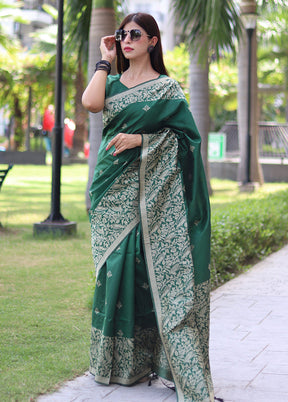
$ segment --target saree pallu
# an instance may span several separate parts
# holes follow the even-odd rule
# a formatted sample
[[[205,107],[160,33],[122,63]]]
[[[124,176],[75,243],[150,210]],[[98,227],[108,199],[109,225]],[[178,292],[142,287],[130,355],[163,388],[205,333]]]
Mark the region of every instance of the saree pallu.
[[[200,152],[200,137],[182,91],[177,82],[165,75],[130,89],[124,86],[118,76],[108,76],[106,88],[106,97],[103,115],[104,130],[93,181],[90,191],[91,201],[90,217],[93,256],[96,269],[96,283],[92,315],[92,328],[90,358],[90,370],[96,381],[104,384],[115,383],[130,385],[153,372],[175,383],[178,401],[213,401],[214,397],[209,362],[209,313],[210,209],[205,177]],[[113,156],[114,149],[106,150],[107,143],[120,132],[142,134],[142,147],[127,150],[117,156]]]

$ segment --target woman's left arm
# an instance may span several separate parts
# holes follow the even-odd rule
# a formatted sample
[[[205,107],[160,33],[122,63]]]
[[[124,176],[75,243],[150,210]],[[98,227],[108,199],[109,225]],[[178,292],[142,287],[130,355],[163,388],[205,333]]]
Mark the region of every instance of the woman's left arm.
[[[112,154],[115,156],[128,149],[131,149],[136,147],[140,147],[142,144],[142,135],[140,134],[135,134],[119,133],[110,141],[106,148],[107,152],[114,144],[115,148],[115,152]]]

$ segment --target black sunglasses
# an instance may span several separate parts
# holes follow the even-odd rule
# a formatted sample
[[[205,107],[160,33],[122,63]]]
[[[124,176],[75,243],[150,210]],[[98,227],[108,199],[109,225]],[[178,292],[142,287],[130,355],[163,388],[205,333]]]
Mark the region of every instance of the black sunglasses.
[[[127,36],[129,32],[130,36],[130,37],[132,41],[136,41],[140,40],[141,36],[144,35],[139,29],[133,29],[126,31],[123,29],[119,29],[115,31],[115,40],[120,42],[121,41],[125,40],[125,39]],[[146,36],[151,37],[150,35],[146,35]]]

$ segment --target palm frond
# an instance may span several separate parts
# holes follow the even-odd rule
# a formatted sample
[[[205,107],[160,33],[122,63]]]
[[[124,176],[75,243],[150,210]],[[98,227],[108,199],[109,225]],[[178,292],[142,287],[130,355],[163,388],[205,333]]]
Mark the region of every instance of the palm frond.
[[[239,6],[235,0],[172,0],[172,7],[175,9],[178,25],[182,27],[181,31],[186,36],[186,40],[190,48],[202,51],[207,54],[208,49],[212,49],[218,59],[222,50],[227,50],[235,52],[236,40],[240,38],[242,31]]]
[[[50,5],[46,4],[45,3],[42,7],[44,11],[48,14],[55,20],[57,20],[58,16],[58,10],[54,7]]]
[[[88,56],[87,47],[88,49],[89,31],[90,24],[92,5],[92,0],[89,0],[83,3],[83,0],[69,0],[67,3],[67,7],[64,14],[64,28],[67,35],[67,39],[65,45],[68,51],[72,50],[77,52],[80,58],[83,54]]]

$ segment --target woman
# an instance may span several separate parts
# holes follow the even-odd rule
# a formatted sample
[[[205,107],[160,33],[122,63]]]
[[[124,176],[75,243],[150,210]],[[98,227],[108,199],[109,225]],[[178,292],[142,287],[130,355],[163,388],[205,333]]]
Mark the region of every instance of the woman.
[[[104,384],[115,383],[131,385],[154,372],[175,383],[178,401],[210,401],[214,399],[208,356],[209,324],[209,302],[210,210],[205,178],[200,153],[200,138],[183,93],[178,84],[168,76],[163,61],[160,33],[156,22],[152,16],[137,12],[126,17],[114,35],[102,38],[100,47],[103,59],[96,64],[96,71],[83,95],[83,104],[89,111],[96,112],[103,110],[104,130],[93,181],[90,192],[91,202],[90,218],[92,233],[92,248],[96,271],[96,284],[92,317],[91,361],[90,370],[96,381]],[[117,56],[118,75],[110,76],[110,64]]]

